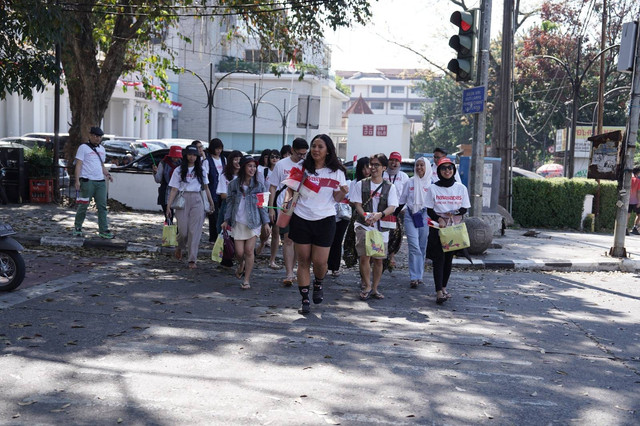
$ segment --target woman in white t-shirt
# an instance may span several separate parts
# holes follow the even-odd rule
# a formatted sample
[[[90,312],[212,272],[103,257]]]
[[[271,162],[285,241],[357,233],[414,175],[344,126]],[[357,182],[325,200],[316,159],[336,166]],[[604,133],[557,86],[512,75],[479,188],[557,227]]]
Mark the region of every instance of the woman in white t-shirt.
[[[323,133],[313,138],[310,149],[310,153],[303,162],[301,169],[309,184],[306,188],[311,187],[315,195],[301,195],[297,202],[289,224],[289,237],[295,244],[295,251],[298,262],[297,276],[299,289],[302,299],[302,306],[299,312],[305,314],[310,312],[309,292],[311,279],[309,269],[312,263],[314,276],[313,293],[313,303],[318,304],[323,301],[323,281],[326,275],[328,266],[327,261],[335,230],[335,202],[341,201],[347,193],[349,188],[346,184],[345,170],[337,157],[335,146],[331,138]],[[289,188],[288,195],[292,195]]]
[[[410,280],[410,288],[416,288],[423,283],[424,266],[426,254],[429,231],[427,224],[426,199],[431,185],[431,169],[430,162],[424,157],[416,159],[414,167],[414,176],[404,184],[402,193],[399,200],[401,205],[406,205],[406,211],[404,215],[405,232],[408,244],[408,260]]]
[[[427,214],[433,221],[437,221],[440,228],[460,223],[470,204],[468,193],[466,187],[455,180],[456,167],[450,159],[444,157],[438,162],[437,173],[439,180],[430,187],[426,200]],[[436,303],[441,304],[451,297],[446,289],[452,268],[453,251],[447,252],[443,251],[439,236],[439,229],[430,227],[427,250],[427,257],[433,261],[433,273],[436,292]]]
[[[184,209],[175,209],[175,215],[178,221],[178,246],[175,251],[175,257],[181,261],[183,252],[186,248],[188,252],[188,264],[190,269],[196,269],[197,254],[205,216],[204,203],[202,191],[206,194],[210,208],[209,213],[215,208],[208,184],[208,177],[203,171],[198,149],[194,146],[189,146],[182,151],[183,156],[181,165],[176,168],[168,184],[171,189],[167,203],[166,216],[171,217],[171,206],[178,193],[182,192],[185,202]]]
[[[256,179],[256,161],[251,155],[244,155],[240,162],[240,169],[237,179],[231,181],[228,190],[227,205],[225,213],[225,220],[222,225],[223,229],[230,230],[234,241],[236,258],[238,262],[236,277],[241,278],[244,274],[244,278],[241,289],[250,289],[250,278],[254,263],[254,254],[256,238],[263,229],[268,234],[270,230],[268,213],[265,208],[258,208],[258,194],[266,193],[264,185]]]
[[[218,229],[221,229],[221,225],[224,220],[224,215],[226,208],[226,203],[228,184],[237,177],[240,168],[239,164],[242,154],[239,150],[234,150],[229,154],[223,173],[220,175],[216,192],[221,198],[220,206],[218,214],[217,224],[216,225]],[[231,262],[225,263],[228,261],[224,260],[222,261],[223,266],[231,266]]]
[[[381,299],[385,298],[378,290],[383,270],[384,257],[371,257],[366,254],[366,232],[376,230],[381,232],[385,248],[385,253],[388,253],[389,230],[380,226],[381,219],[392,214],[399,205],[398,193],[394,185],[382,177],[384,172],[388,165],[387,156],[381,153],[370,157],[371,177],[358,181],[350,194],[350,200],[355,204],[356,218],[355,226],[356,248],[359,259],[360,273],[362,281],[362,290],[360,294],[360,300],[368,300],[371,296],[375,299]],[[370,261],[373,260],[373,274],[371,274]]]

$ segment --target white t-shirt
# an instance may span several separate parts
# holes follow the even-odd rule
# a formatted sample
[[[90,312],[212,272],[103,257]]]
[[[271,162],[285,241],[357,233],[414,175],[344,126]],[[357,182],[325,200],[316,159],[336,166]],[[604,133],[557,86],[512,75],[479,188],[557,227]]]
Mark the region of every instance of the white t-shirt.
[[[222,175],[222,174],[224,170],[224,166],[222,162],[221,158],[219,158],[217,159],[212,157],[212,159],[217,170],[219,176]]]
[[[194,173],[194,167],[189,167],[187,173],[186,178],[186,182],[181,180],[181,166],[178,166],[174,171],[169,182],[169,186],[176,188],[181,191],[192,192],[198,192],[202,190],[201,185]],[[208,186],[208,176],[205,174],[203,174],[203,184]]]
[[[313,221],[323,219],[330,216],[335,216],[335,200],[333,197],[333,193],[346,184],[346,178],[344,172],[340,170],[332,171],[327,167],[316,170],[316,174],[309,174],[307,179],[315,184],[320,186],[320,190],[315,196],[307,197],[301,196],[298,201],[293,213],[304,219]]]
[[[466,187],[460,183],[456,182],[450,187],[443,187],[435,185],[431,186],[426,198],[426,208],[432,208],[437,214],[444,214],[456,211],[462,207],[466,208],[470,208],[470,201]]]
[[[412,213],[417,213],[414,211],[415,197],[415,178],[410,178],[405,184],[403,188],[403,191],[399,199],[399,204],[405,204],[410,210],[411,208]],[[423,204],[419,209],[426,207],[426,198],[431,186],[430,180],[428,176],[425,176],[425,182],[420,181],[419,191],[420,189],[423,193]]]
[[[279,190],[283,186],[281,182],[288,178],[291,169],[297,165],[302,163],[302,159],[299,163],[294,163],[289,156],[278,161],[275,166],[268,178],[268,182],[269,186],[275,186]],[[278,197],[277,202],[277,206],[282,207],[286,191],[282,191]]]
[[[234,175],[231,180],[227,180],[226,176],[223,174],[221,174],[218,181],[218,185],[216,189],[216,193],[219,194],[227,194],[228,190],[228,186],[231,181],[235,179],[236,179],[237,175]]]
[[[269,188],[268,180],[270,176],[273,172],[272,170],[266,167],[262,166],[258,166],[258,169],[262,168],[259,172],[257,170],[257,178],[258,182],[260,182],[264,184],[267,189]],[[267,170],[267,176],[265,180],[265,177],[265,170]]]
[[[80,177],[92,180],[104,180],[105,178],[103,171],[102,164],[107,156],[104,147],[101,145],[97,146],[95,151],[85,143],[84,143],[79,146],[75,157],[76,159],[82,161],[82,165]]]
[[[209,174],[209,163],[206,157],[206,156],[202,157],[201,158],[201,162],[204,174],[207,175]]]
[[[353,186],[350,192],[350,201],[354,203],[362,203],[368,199],[362,200],[362,179]],[[387,205],[396,208],[399,206],[399,201],[398,196],[393,184],[391,185],[387,199]],[[382,188],[379,189],[371,199],[371,212],[377,212],[382,190]],[[360,227],[366,230],[380,230],[376,224],[372,227],[364,225],[356,221],[354,225],[356,227]],[[389,232],[382,232],[384,242],[388,242],[389,236]],[[371,193],[381,184],[377,184],[371,181]]]
[[[383,178],[391,182],[396,188],[398,197],[402,194],[403,189],[404,185],[410,178],[404,171],[399,170],[396,175],[389,175],[388,171],[383,172]]]

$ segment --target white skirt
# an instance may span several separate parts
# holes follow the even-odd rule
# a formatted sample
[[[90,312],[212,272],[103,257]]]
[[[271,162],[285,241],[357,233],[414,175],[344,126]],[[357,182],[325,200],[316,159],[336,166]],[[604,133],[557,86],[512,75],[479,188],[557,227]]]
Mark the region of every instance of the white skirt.
[[[236,240],[248,240],[251,238],[256,237],[260,235],[260,228],[251,229],[246,225],[242,223],[236,222],[233,227],[231,232],[231,236]]]

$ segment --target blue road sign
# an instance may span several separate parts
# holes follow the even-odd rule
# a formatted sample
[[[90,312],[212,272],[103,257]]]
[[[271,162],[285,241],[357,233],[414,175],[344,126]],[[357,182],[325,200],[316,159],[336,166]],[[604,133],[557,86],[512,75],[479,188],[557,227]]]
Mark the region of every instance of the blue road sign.
[[[463,90],[462,108],[464,114],[468,114],[479,113],[484,110],[485,92],[485,86],[481,86]]]

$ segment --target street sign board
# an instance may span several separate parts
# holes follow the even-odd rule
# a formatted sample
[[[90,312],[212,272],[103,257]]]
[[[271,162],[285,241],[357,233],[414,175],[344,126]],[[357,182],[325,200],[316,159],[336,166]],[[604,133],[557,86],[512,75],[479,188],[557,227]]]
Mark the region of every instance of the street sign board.
[[[480,86],[463,90],[462,108],[464,114],[470,114],[479,113],[484,110],[485,92],[485,86]]]

